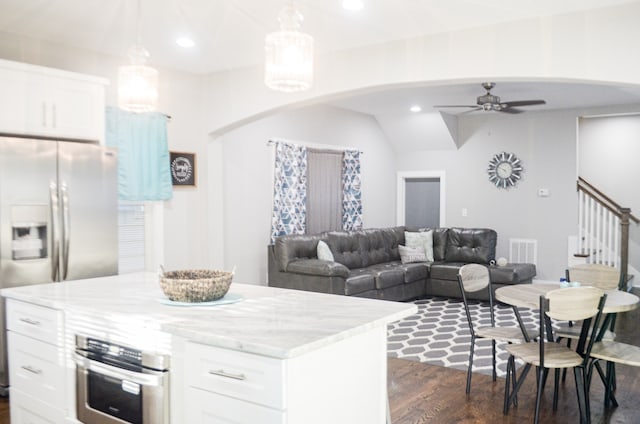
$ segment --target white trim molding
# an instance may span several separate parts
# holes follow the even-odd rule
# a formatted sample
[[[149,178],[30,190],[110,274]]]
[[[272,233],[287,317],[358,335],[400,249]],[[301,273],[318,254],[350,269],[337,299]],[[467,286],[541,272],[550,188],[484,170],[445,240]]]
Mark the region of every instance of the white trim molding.
[[[440,182],[440,218],[439,227],[446,227],[446,187],[445,176],[446,172],[443,170],[435,170],[429,171],[425,170],[423,171],[401,171],[397,172],[397,202],[396,225],[400,226],[404,225],[405,213],[405,187],[407,179],[432,178],[437,178]]]

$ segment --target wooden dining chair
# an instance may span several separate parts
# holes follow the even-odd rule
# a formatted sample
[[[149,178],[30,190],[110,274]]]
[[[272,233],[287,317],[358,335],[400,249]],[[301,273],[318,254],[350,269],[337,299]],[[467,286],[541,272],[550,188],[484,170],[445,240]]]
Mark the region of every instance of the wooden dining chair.
[[[539,334],[538,341],[518,344],[507,345],[506,349],[510,355],[507,368],[507,380],[505,384],[504,414],[508,413],[509,408],[532,365],[537,367],[537,390],[534,423],[538,423],[542,392],[550,369],[558,370],[571,367],[574,372],[581,423],[590,423],[589,402],[586,390],[587,384],[587,365],[594,338],[592,336],[599,325],[606,296],[602,290],[594,287],[577,287],[553,290],[540,297],[539,326]],[[576,350],[556,343],[551,320],[575,321],[583,320],[585,324],[582,328],[581,336],[578,341]],[[514,388],[511,379],[515,377],[515,358],[525,361],[525,366]],[[557,409],[557,377],[554,386],[554,410]]]
[[[579,282],[583,285],[595,287],[605,290],[617,290],[620,286],[622,276],[620,270],[610,266],[601,264],[578,264],[568,268],[565,272],[567,282]],[[557,341],[567,339],[567,346],[571,347],[571,340],[575,340],[580,337],[581,327],[581,323],[576,323],[572,321],[558,323],[556,333]],[[615,340],[615,335],[614,330],[615,320],[611,319],[611,324],[603,336],[603,340]],[[566,373],[566,369],[563,371],[562,380],[565,381]],[[558,374],[556,372],[556,379]]]
[[[605,409],[611,405],[618,406],[614,393],[615,385],[615,371],[614,364],[622,364],[631,366],[640,367],[640,347],[620,342],[603,340],[604,341],[595,342],[589,354],[590,360],[587,376],[587,394],[590,387],[594,369],[594,365],[605,385],[605,394],[604,399]],[[606,361],[606,371],[603,376],[601,368],[596,366],[600,360]]]
[[[492,371],[493,381],[496,381],[497,374],[496,367],[496,341],[510,343],[519,343],[524,341],[523,333],[519,326],[496,326],[493,301],[493,292],[488,269],[485,266],[477,264],[468,264],[461,267],[458,273],[458,279],[461,295],[463,300],[468,323],[471,335],[471,339],[468,368],[466,390],[466,394],[470,393],[475,342],[477,338],[492,339]],[[489,300],[490,326],[481,325],[472,318],[466,294],[468,293],[482,291],[487,289]]]

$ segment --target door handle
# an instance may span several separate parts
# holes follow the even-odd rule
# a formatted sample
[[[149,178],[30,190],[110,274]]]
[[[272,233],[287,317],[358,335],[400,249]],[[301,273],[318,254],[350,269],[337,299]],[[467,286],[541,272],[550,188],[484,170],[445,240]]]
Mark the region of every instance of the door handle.
[[[69,201],[68,190],[67,184],[63,182],[60,189],[60,193],[62,201],[62,234],[63,238],[62,253],[62,261],[63,267],[61,280],[66,280],[68,272],[70,237]]]
[[[56,182],[50,181],[50,201],[51,223],[51,281],[58,281],[59,255],[59,202],[57,186]]]

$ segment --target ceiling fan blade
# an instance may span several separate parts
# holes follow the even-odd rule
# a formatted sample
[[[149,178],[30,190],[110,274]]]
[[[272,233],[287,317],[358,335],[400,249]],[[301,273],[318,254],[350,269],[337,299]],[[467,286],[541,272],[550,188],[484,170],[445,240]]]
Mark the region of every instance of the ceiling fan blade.
[[[502,102],[507,105],[509,105],[507,107],[529,106],[534,105],[539,105],[546,104],[546,101],[542,100],[525,100],[521,101],[510,101]]]
[[[432,107],[437,108],[458,108],[462,107],[471,108],[475,108],[478,106],[476,105],[435,105]]]
[[[504,107],[496,111],[510,114],[516,114],[523,113],[524,111],[520,109],[518,109],[511,107]]]

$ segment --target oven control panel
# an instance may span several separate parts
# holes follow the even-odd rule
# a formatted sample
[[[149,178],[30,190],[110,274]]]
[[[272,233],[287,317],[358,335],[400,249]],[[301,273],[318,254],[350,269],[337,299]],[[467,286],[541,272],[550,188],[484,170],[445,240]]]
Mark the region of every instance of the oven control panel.
[[[142,351],[128,347],[123,346],[100,340],[89,338],[86,339],[86,346],[82,347],[89,352],[99,355],[107,355],[125,362],[135,364],[142,364]]]

